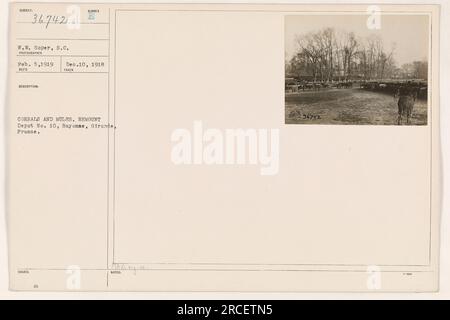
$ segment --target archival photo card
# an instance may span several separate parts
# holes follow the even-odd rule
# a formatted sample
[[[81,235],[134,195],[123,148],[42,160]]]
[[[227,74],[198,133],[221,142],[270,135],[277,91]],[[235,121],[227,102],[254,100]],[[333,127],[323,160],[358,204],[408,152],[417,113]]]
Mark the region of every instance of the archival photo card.
[[[18,291],[147,292],[436,292],[439,287],[439,247],[441,188],[439,75],[440,71],[440,10],[438,5],[379,5],[165,4],[89,3],[77,4],[16,2],[10,6],[7,130],[8,144],[7,199],[10,289]]]

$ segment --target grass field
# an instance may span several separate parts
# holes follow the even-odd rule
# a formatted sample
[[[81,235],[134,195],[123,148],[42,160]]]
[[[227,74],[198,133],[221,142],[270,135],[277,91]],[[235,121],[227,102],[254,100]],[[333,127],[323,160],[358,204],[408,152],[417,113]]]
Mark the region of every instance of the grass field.
[[[310,91],[286,94],[285,101],[286,105],[285,110],[285,120],[286,124],[332,124],[365,125],[396,125],[398,113],[397,99],[390,95],[363,90],[358,88],[352,89],[334,89],[318,91]],[[427,102],[423,100],[416,100],[411,120],[410,125],[427,125]]]

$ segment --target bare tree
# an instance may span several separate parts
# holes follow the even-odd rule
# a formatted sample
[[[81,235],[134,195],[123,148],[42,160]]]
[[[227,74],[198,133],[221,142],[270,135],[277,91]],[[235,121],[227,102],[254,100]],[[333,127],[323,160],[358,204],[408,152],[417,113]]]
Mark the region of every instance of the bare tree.
[[[289,72],[298,78],[309,79],[316,81],[349,80],[357,78],[366,80],[390,78],[399,73],[394,61],[395,49],[395,45],[393,45],[390,51],[386,52],[382,39],[378,35],[373,35],[363,38],[358,38],[353,32],[337,31],[332,28],[326,28],[315,32],[299,35],[295,38],[296,44],[296,52],[289,63]],[[418,62],[407,67],[410,69],[408,73],[414,74],[419,78],[425,78],[427,67]],[[400,72],[401,75],[407,72]]]

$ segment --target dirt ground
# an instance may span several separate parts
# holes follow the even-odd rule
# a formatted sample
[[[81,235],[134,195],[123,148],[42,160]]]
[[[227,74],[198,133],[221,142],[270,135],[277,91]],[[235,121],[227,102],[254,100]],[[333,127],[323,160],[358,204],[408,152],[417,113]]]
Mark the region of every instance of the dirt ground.
[[[390,95],[363,90],[358,88],[352,89],[334,89],[319,91],[310,91],[286,94],[285,120],[286,124],[321,124],[376,125],[396,125],[398,113],[397,99]],[[424,100],[416,100],[414,107],[410,125],[427,125],[427,102]],[[406,118],[402,124],[406,125]]]

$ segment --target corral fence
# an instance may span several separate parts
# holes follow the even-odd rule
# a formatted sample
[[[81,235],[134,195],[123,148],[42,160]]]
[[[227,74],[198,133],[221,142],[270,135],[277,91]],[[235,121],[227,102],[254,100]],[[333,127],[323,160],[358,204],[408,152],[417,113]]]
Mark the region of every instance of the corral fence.
[[[302,91],[313,90],[318,91],[324,89],[328,89],[335,88],[339,89],[344,88],[352,88],[355,82],[351,81],[340,81],[318,82],[320,81],[314,82],[300,81],[290,80],[286,80],[285,87],[285,91],[289,93],[301,92]]]
[[[417,98],[426,100],[428,95],[428,86],[426,81],[422,80],[406,80],[402,81],[369,81],[360,83],[360,87],[361,89],[391,94],[396,94],[400,88],[407,88],[411,91],[415,91],[417,94]]]
[[[427,81],[423,80],[362,80],[330,81],[327,82],[299,81],[293,78],[286,78],[285,85],[285,93],[296,93],[304,91],[319,91],[325,89],[341,89],[358,88],[365,90],[395,95],[400,87],[406,87],[417,92],[417,97],[420,99],[427,99],[428,91]]]

